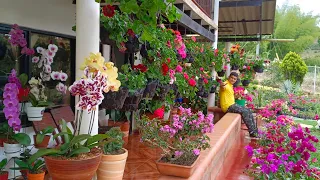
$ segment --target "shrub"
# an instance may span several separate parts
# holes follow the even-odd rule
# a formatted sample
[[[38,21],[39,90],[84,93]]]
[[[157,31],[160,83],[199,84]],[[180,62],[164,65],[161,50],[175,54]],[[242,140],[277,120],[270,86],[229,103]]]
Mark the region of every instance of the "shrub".
[[[280,64],[280,68],[282,73],[285,78],[290,80],[294,83],[298,83],[302,84],[304,78],[308,70],[308,69],[304,61],[297,53],[293,52],[289,52],[284,58]]]

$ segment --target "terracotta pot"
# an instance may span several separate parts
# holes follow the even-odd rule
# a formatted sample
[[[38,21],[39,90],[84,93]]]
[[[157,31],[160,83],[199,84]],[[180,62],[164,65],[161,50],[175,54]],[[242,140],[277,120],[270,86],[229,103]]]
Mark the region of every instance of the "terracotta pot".
[[[49,156],[44,157],[46,165],[47,168],[49,173],[52,178],[52,180],[92,180],[92,179],[95,174],[101,160],[101,154],[98,155],[89,159],[79,160],[62,160],[53,158]]]
[[[48,144],[50,140],[50,136],[46,135],[45,136],[42,142],[39,144],[36,143],[36,135],[33,135],[34,141],[34,143],[35,147],[39,149],[40,148],[47,148]]]
[[[0,139],[0,147],[3,147],[5,145],[3,143],[7,140],[5,139],[7,138],[3,137],[1,138]]]
[[[9,175],[7,171],[3,171],[1,172],[0,173],[0,180],[8,180],[8,177]]]
[[[129,133],[130,125],[131,124],[127,121],[123,123],[120,127],[121,130],[124,134],[123,138],[124,142],[124,145],[127,145],[128,143]]]
[[[28,178],[26,179],[31,180],[44,180],[45,172],[43,172],[39,174],[32,174],[28,172],[27,176]]]
[[[20,170],[21,175],[25,178],[26,176],[27,178],[28,170],[26,169],[22,170]]]
[[[149,112],[148,112],[144,114],[143,115],[147,116],[149,120],[153,120],[155,118],[154,114],[153,114]]]
[[[175,176],[179,177],[188,178],[192,175],[194,171],[196,166],[195,166],[199,158],[199,156],[194,163],[190,166],[185,166],[173,164],[167,163],[159,162],[161,158],[157,161],[156,160],[156,165],[159,172],[164,175]]]
[[[127,158],[128,156],[128,152],[126,149],[122,149],[125,150],[125,153],[117,155],[102,155],[101,161],[99,167],[97,171],[97,176],[98,180],[122,180],[125,167]]]

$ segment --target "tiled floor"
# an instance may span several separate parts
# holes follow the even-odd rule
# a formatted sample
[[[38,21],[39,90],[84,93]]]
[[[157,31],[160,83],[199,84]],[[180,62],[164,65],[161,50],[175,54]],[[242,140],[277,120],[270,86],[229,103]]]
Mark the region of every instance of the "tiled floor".
[[[136,179],[143,180],[157,180],[160,176],[155,164],[155,160],[159,158],[161,151],[158,149],[152,149],[147,147],[140,143],[140,139],[138,135],[133,135],[129,137],[129,143],[125,146],[128,150],[129,154],[127,161],[124,177],[123,180],[132,180]],[[220,174],[217,180],[244,180],[251,179],[243,173],[246,165],[250,162],[250,158],[248,157],[244,147],[249,144],[255,143],[250,141],[250,140],[245,138],[246,130],[241,130],[241,141],[233,147],[227,156],[226,162],[223,167],[223,170]]]

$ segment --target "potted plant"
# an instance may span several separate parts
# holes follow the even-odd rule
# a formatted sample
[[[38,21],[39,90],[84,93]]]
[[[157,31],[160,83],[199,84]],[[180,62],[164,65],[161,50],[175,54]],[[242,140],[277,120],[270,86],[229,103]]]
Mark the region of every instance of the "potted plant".
[[[254,63],[253,68],[256,73],[263,73],[264,69],[264,60],[258,57],[254,60]]]
[[[209,147],[209,137],[205,134],[213,131],[213,115],[204,116],[204,114],[200,111],[194,115],[190,109],[186,109],[182,107],[179,107],[180,115],[174,115],[172,123],[165,125],[161,125],[161,122],[157,119],[150,120],[144,115],[138,123],[139,129],[140,127],[141,140],[152,147],[158,147],[162,149],[164,154],[156,163],[158,169],[161,174],[182,177],[187,178],[191,176],[194,171],[196,163],[200,154],[200,151]]]
[[[45,88],[43,84],[41,79],[36,80],[33,76],[31,80],[28,81],[31,87],[31,89],[29,95],[29,100],[33,106],[27,107],[27,112],[28,120],[31,121],[41,121],[44,113],[45,109],[49,104],[47,101],[47,96],[44,94]]]
[[[40,148],[47,148],[52,132],[53,134],[54,128],[50,126],[48,126],[48,127],[40,131],[35,135],[33,135],[34,139],[34,141],[35,147],[39,149]]]
[[[241,106],[245,106],[246,102],[246,99],[244,98],[245,94],[244,91],[245,89],[243,87],[239,86],[237,87],[232,88],[234,89],[234,95],[236,104],[240,105]]]
[[[2,159],[0,163],[0,180],[8,180],[8,175],[9,175],[7,171],[4,171],[4,169],[7,164],[7,159],[5,158],[6,159]]]
[[[139,109],[143,111],[142,114],[143,115],[147,116],[150,119],[158,118],[159,119],[163,119],[164,117],[164,110],[165,112],[164,106],[164,102],[159,100],[154,99],[150,100],[146,99],[141,103],[141,107]]]
[[[123,177],[123,175],[126,163],[126,160],[128,156],[128,152],[126,149],[122,148],[124,143],[123,138],[123,134],[120,129],[119,127],[113,127],[105,134],[109,137],[100,143],[100,148],[102,149],[103,153],[99,167],[97,171],[97,178],[102,180],[103,179],[112,179],[116,180],[117,179],[121,180]]]
[[[55,135],[53,139],[59,137],[63,138],[64,142],[62,145],[57,148],[47,149],[40,149],[28,159],[27,163],[32,164],[36,162],[40,157],[44,157],[45,163],[49,173],[52,178],[56,180],[63,179],[74,179],[83,180],[92,179],[99,165],[101,158],[101,150],[97,148],[98,142],[106,138],[107,136],[103,134],[100,134],[93,136],[86,134],[76,135],[75,136],[67,126],[66,122],[63,120],[61,121],[62,127],[61,133]]]
[[[43,160],[39,159],[37,160],[33,163],[28,163],[28,161],[24,161],[19,159],[15,159],[15,163],[20,167],[15,168],[11,168],[11,169],[16,170],[27,170],[27,179],[30,180],[44,180],[45,172],[45,163]]]
[[[240,76],[241,82],[243,86],[247,86],[251,83],[250,82],[253,78],[254,71],[253,70],[251,66],[249,65],[245,65],[247,66],[243,66],[242,72]]]

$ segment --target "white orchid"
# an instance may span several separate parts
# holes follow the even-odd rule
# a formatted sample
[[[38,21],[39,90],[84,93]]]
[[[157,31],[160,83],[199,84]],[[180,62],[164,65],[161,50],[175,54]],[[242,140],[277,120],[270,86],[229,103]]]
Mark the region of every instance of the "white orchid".
[[[49,44],[48,46],[48,50],[54,53],[56,53],[58,51],[58,47],[54,44]]]
[[[68,79],[68,75],[65,73],[61,71],[59,74],[60,80],[62,81],[66,81]]]
[[[32,63],[38,63],[40,59],[40,58],[36,56],[32,58]]]

